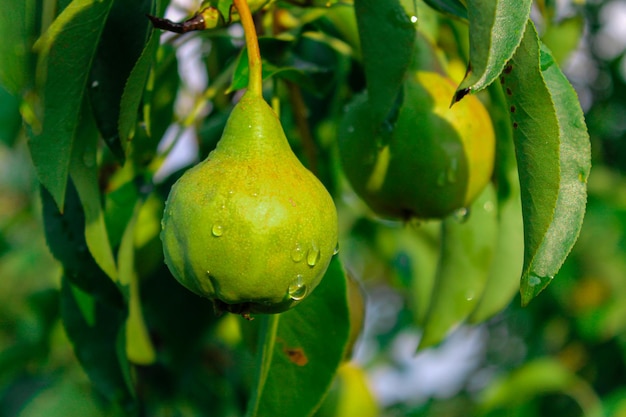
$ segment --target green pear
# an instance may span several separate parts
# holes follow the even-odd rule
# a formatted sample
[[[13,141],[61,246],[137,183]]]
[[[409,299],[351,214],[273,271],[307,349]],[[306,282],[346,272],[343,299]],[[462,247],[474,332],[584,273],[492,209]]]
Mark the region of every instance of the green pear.
[[[441,219],[460,209],[469,206],[490,181],[494,166],[495,136],[491,120],[487,110],[476,96],[469,95],[451,107],[450,102],[456,91],[456,85],[449,78],[434,71],[415,71],[409,73],[402,87],[402,101],[394,121],[378,126],[373,125],[367,94],[358,95],[349,108],[338,130],[340,158],[344,172],[355,191],[379,217],[393,219]]]
[[[292,151],[277,116],[261,96],[247,91],[232,111],[216,149],[202,162],[189,170],[175,183],[166,202],[161,233],[166,263],[176,279],[191,291],[213,300],[217,309],[247,315],[251,313],[279,313],[292,307],[307,297],[320,282],[334,254],[337,243],[337,215],[333,200],[321,182],[301,164]]]

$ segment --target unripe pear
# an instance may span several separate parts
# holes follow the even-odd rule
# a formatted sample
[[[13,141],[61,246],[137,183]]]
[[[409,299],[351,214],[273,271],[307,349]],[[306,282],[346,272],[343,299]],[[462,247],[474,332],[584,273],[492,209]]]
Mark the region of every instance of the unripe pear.
[[[173,186],[166,204],[162,225],[162,238],[166,263],[177,280],[191,291],[215,301],[216,308],[246,315],[250,313],[277,313],[287,310],[308,296],[320,282],[334,254],[337,243],[337,214],[332,198],[318,179],[303,166],[291,150],[277,116],[260,95],[247,91],[233,109],[217,147],[204,161],[187,171]]]
[[[359,95],[350,106],[339,129],[339,148],[343,170],[358,195],[381,217],[408,220],[412,218],[424,219],[443,218],[457,210],[468,206],[484,188],[490,180],[493,170],[495,147],[495,136],[490,117],[486,109],[477,97],[470,94],[450,108],[450,102],[455,93],[455,84],[448,78],[434,71],[416,71],[411,73],[403,83],[402,99],[395,120],[377,127],[371,121],[367,94]]]

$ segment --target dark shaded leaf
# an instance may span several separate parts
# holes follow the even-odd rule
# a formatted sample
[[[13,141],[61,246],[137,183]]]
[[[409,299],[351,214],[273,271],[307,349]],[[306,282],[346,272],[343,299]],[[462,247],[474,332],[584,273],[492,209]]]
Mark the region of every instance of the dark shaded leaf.
[[[19,110],[19,102],[17,98],[12,95],[0,85],[0,142],[10,146],[14,144],[21,127],[21,116]]]
[[[74,347],[76,354],[83,368],[99,391],[110,401],[121,404],[131,416],[135,408],[134,399],[134,390],[129,379],[130,369],[122,347],[124,338],[123,328],[126,312],[118,307],[111,305],[73,285],[68,278],[64,277],[61,290],[61,313],[65,329]]]
[[[468,15],[467,9],[460,0],[424,0],[426,4],[438,11],[444,13],[463,19],[467,19]]]
[[[102,33],[102,37],[94,58],[89,77],[89,95],[98,127],[106,143],[118,158],[123,159],[124,156],[118,133],[118,120],[120,116],[120,104],[125,85],[133,67],[145,47],[151,26],[145,14],[152,12],[155,0],[114,0],[113,4]]]
[[[39,55],[38,70],[39,81],[43,83],[41,90],[43,104],[39,116],[41,128],[32,125],[30,145],[31,155],[40,181],[50,192],[59,207],[63,208],[73,143],[80,115],[81,107],[90,68],[102,30],[113,0],[94,2],[90,0],[75,0],[66,7],[34,46]]]
[[[398,0],[381,1],[377,0],[356,0],[354,5],[361,44],[361,50],[372,116],[372,123],[377,126],[384,121],[395,103],[413,54],[416,29],[407,16],[404,9]]]

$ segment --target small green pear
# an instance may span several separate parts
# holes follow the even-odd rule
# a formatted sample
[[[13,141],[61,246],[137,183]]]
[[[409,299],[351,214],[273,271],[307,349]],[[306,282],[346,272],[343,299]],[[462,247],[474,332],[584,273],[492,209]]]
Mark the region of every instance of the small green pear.
[[[251,313],[277,313],[287,310],[308,296],[320,282],[334,254],[337,243],[337,215],[333,200],[319,180],[303,166],[291,150],[277,116],[260,95],[248,92],[244,94],[231,113],[217,147],[204,161],[187,171],[172,188],[165,207],[161,235],[166,263],[176,279],[191,291],[215,301],[216,309],[247,315]]]

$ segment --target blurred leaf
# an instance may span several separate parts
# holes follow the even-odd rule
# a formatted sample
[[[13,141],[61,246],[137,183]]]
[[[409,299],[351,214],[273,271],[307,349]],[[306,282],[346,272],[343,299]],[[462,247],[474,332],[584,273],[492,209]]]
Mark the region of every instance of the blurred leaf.
[[[384,256],[386,263],[394,267],[403,281],[409,283],[411,295],[412,309],[415,321],[420,327],[424,324],[431,301],[436,278],[437,267],[440,245],[441,221],[430,221],[416,227],[402,224],[398,229],[387,226],[381,226],[375,236],[377,251]]]
[[[462,97],[467,89],[477,92],[486,87],[494,81],[502,71],[506,63],[510,59],[520,43],[530,14],[531,0],[468,0],[468,10],[470,29],[469,33],[470,43],[470,70],[458,88],[457,97]]]
[[[550,24],[542,37],[542,42],[551,50],[555,60],[558,65],[563,65],[567,59],[578,46],[582,37],[584,28],[584,20],[582,16],[578,15],[563,20],[555,24]]]
[[[517,159],[520,178],[524,224],[525,253],[521,287],[522,301],[525,305],[549,284],[570,251],[578,236],[584,215],[586,200],[586,184],[590,168],[590,146],[582,111],[575,92],[552,58],[548,51],[540,48],[534,25],[529,21],[524,38],[512,60],[505,69],[501,79],[510,109],[513,125]]]
[[[523,218],[522,213],[520,189],[514,145],[512,128],[501,86],[493,83],[489,88],[491,98],[494,105],[490,109],[497,139],[496,152],[495,182],[497,189],[498,234],[496,250],[485,289],[469,319],[473,323],[479,323],[486,320],[499,312],[509,304],[519,289],[523,264],[524,248]]]
[[[143,205],[143,201],[138,201],[135,207],[132,219],[129,222],[122,238],[118,254],[120,276],[119,277],[120,283],[128,292],[127,296],[129,309],[125,327],[126,331],[126,352],[128,359],[134,363],[142,365],[148,365],[154,362],[156,358],[156,354],[148,333],[143,316],[139,291],[139,284],[135,261],[135,237],[137,220],[141,209]]]
[[[41,132],[33,127],[29,144],[33,161],[40,181],[50,192],[59,207],[63,208],[72,149],[89,71],[112,1],[74,0],[61,13],[35,45],[35,50],[39,53],[38,72],[38,81],[43,83],[41,92],[43,104],[40,115],[42,125]]]
[[[21,127],[21,116],[19,110],[19,100],[11,94],[0,85],[0,142],[10,146],[14,145]]]
[[[61,291],[61,314],[66,331],[74,347],[76,355],[85,371],[89,376],[91,381],[108,400],[122,405],[129,411],[134,408],[134,391],[129,378],[129,365],[123,350],[119,349],[120,343],[124,338],[122,330],[126,314],[124,310],[117,306],[112,305],[83,291],[76,287],[64,275]],[[90,304],[88,316],[84,316],[86,303]]]
[[[15,95],[21,94],[28,84],[32,83],[33,71],[33,62],[31,50],[35,35],[37,2],[33,0],[25,0],[19,1],[5,0],[0,3],[1,14],[0,12],[0,55],[2,59],[2,65],[0,65],[0,90],[3,86],[10,94]]]
[[[67,378],[61,379],[37,393],[37,395],[30,399],[23,409],[19,413],[18,417],[103,417],[107,415],[98,401],[98,399],[89,388],[87,384],[82,384]]]
[[[329,388],[342,358],[349,333],[349,317],[346,290],[346,278],[339,260],[335,255],[323,279],[311,295],[296,307],[278,316],[279,322],[270,369],[260,396],[256,416],[308,416],[312,414]]]
[[[118,132],[118,120],[120,116],[121,99],[127,80],[147,41],[151,28],[150,22],[145,15],[153,12],[155,0],[114,0],[103,31],[93,62],[89,76],[89,95],[98,127],[106,143],[118,158],[123,159],[124,156]],[[141,98],[141,93],[136,95]]]
[[[539,396],[550,393],[561,392],[571,396],[589,416],[599,414],[594,414],[599,408],[599,401],[587,383],[557,361],[549,358],[540,358],[526,363],[509,374],[495,380],[485,389],[480,400],[480,407],[481,415],[497,409],[513,409]]]
[[[380,415],[380,411],[376,399],[368,386],[367,376],[364,370],[354,363],[350,362],[345,362],[340,366],[332,386],[331,390],[324,400],[319,410],[315,413],[315,417],[375,417]]]
[[[74,184],[84,210],[85,220],[85,237],[87,246],[98,265],[112,279],[117,279],[117,269],[111,248],[104,219],[100,196],[97,154],[98,156],[98,134],[90,107],[85,99],[83,113],[76,130],[76,136],[81,139],[74,142],[69,170],[70,177]]]
[[[443,340],[448,333],[464,321],[474,309],[486,285],[495,250],[497,233],[497,207],[495,191],[493,185],[488,185],[468,210],[468,219],[460,219],[453,216],[444,219],[442,226],[440,258],[432,295],[432,299],[423,328],[423,333],[417,349],[423,349],[434,345]]]
[[[416,29],[407,16],[404,9],[398,0],[387,0],[383,2],[376,0],[355,0],[354,5],[361,44],[361,50],[371,111],[373,126],[377,126],[384,121],[395,103],[413,54],[413,49]]]
[[[461,1],[462,0],[424,0],[424,2],[437,11],[464,19],[468,19],[468,14],[467,9]]]

